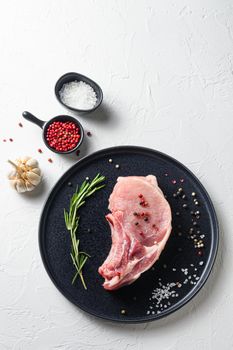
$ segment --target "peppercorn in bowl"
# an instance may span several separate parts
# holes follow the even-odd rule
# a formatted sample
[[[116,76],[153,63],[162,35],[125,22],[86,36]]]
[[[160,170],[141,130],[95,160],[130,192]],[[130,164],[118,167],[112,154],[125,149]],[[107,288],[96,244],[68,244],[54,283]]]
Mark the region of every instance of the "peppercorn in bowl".
[[[46,122],[39,119],[27,111],[23,112],[23,117],[41,127],[43,131],[43,139],[46,146],[52,151],[56,153],[65,154],[71,153],[76,151],[82,143],[84,137],[84,133],[83,128],[80,122],[76,118],[66,115],[60,115],[53,118]]]

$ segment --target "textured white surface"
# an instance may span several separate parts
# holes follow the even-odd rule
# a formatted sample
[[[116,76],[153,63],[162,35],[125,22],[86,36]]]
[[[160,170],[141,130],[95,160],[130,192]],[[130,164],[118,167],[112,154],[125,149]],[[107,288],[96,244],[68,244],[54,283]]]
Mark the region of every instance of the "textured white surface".
[[[232,210],[233,194],[232,176],[233,164],[231,152],[233,148],[232,122],[233,104],[233,1],[219,0],[172,1],[168,0],[148,1],[118,0],[71,0],[11,1],[1,1],[0,22],[0,50],[1,54],[0,77],[1,112],[0,143],[1,160],[0,263],[0,350],[45,350],[49,349],[70,350],[78,349],[117,350],[148,350],[152,349],[171,350],[227,350],[233,348],[232,322],[233,286],[232,270],[233,260]],[[39,254],[37,240],[38,221],[42,205],[49,190],[62,173],[74,162],[73,158],[54,155],[44,148],[39,129],[35,126],[23,121],[24,128],[18,127],[22,111],[26,109],[45,119],[64,112],[54,97],[54,85],[58,77],[68,71],[77,71],[91,77],[100,84],[104,92],[104,107],[90,117],[80,118],[86,129],[93,131],[93,137],[85,140],[82,155],[104,147],[123,144],[134,144],[152,147],[172,155],[188,166],[201,180],[213,199],[221,226],[221,239],[219,253],[214,271],[205,287],[194,300],[181,310],[166,319],[148,324],[123,326],[103,322],[81,312],[72,305],[55,289],[44,270]],[[5,177],[8,167],[5,162],[7,158],[26,154],[34,156],[39,160],[44,173],[44,182],[40,191],[30,195],[18,195],[8,187]],[[3,143],[1,139],[13,137],[14,142]],[[44,150],[43,154],[36,153],[39,146]],[[53,157],[53,164],[48,163],[47,157]]]

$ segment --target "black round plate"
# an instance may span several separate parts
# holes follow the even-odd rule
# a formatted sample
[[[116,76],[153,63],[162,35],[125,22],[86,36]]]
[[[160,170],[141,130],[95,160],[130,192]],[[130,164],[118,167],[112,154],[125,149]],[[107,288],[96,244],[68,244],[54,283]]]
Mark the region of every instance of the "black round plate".
[[[39,227],[39,242],[41,254],[45,267],[54,284],[65,297],[83,310],[91,314],[108,320],[133,323],[138,322],[146,322],[166,316],[183,306],[201,289],[208,277],[213,265],[216,256],[218,244],[218,225],[216,215],[211,201],[206,191],[197,178],[184,166],[174,159],[157,151],[145,148],[132,146],[120,146],[99,151],[82,159],[68,170],[60,179],[52,190],[45,204],[42,214]],[[171,206],[173,218],[171,235],[159,260],[150,270],[142,274],[140,278],[131,285],[113,292],[105,291],[102,286],[103,280],[97,270],[107,256],[111,245],[111,235],[105,216],[108,212],[108,199],[118,176],[143,175],[155,174],[159,184]],[[91,255],[84,268],[83,272],[88,289],[84,290],[79,278],[73,286],[71,282],[74,271],[70,256],[70,238],[64,223],[63,210],[69,206],[69,200],[74,191],[77,184],[81,184],[86,177],[93,178],[98,172],[106,176],[106,187],[93,195],[80,210],[81,219],[78,231],[82,249]],[[180,194],[176,194],[179,188],[183,188]],[[72,187],[68,186],[68,182],[73,183]],[[113,161],[109,162],[110,157]]]

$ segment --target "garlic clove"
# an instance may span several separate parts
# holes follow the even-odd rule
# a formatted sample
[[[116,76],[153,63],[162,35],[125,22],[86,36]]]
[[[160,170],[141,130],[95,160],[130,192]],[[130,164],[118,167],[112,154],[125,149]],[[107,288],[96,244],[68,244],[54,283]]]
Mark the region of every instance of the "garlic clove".
[[[30,171],[31,172],[27,172],[27,178],[30,183],[36,186],[37,185],[40,183],[41,179],[42,178],[38,175]]]
[[[15,180],[17,177],[17,172],[13,170],[14,171],[10,171],[8,174],[8,179],[11,180]]]
[[[30,181],[25,181],[26,190],[29,191],[31,191],[36,187],[29,182]]]
[[[28,159],[27,159],[25,163],[26,165],[33,168],[37,168],[38,167],[38,163],[37,160],[36,160],[32,158]]]
[[[23,180],[19,179],[17,180],[16,181],[15,190],[16,188],[17,192],[21,193],[26,192],[27,189],[26,188],[25,182]]]
[[[16,185],[18,181],[19,180],[13,180],[15,179],[9,181],[12,188],[15,189],[16,189]]]
[[[30,172],[32,172],[38,175],[41,175],[41,170],[38,168],[34,168],[30,170],[32,171]]]

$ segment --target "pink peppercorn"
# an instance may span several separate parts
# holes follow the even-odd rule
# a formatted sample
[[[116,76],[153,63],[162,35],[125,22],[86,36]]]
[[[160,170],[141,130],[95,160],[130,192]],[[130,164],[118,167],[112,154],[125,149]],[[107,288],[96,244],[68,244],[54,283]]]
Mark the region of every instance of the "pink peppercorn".
[[[47,130],[46,135],[46,139],[50,147],[60,152],[65,152],[74,149],[77,145],[80,139],[80,134],[79,129],[75,123],[71,122],[52,122],[54,123],[50,124]]]

